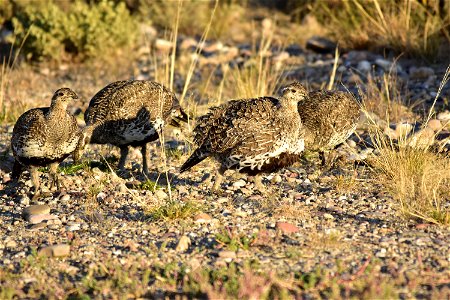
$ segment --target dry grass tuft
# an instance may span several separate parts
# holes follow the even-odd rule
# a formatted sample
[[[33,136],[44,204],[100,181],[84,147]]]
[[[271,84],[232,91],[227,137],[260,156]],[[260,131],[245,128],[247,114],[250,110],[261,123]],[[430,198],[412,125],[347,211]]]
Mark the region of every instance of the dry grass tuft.
[[[412,0],[392,1],[369,0],[371,1],[354,0],[350,1],[330,2],[323,1],[318,3],[313,11],[333,36],[338,37],[338,42],[345,48],[355,49],[371,47],[392,49],[400,53],[433,58],[444,40],[449,41],[450,36],[448,31],[449,15],[439,7],[439,1],[416,1]]]
[[[450,224],[450,210],[447,203],[450,196],[450,162],[448,158],[441,157],[434,153],[410,147],[403,147],[398,150],[393,149],[387,145],[379,145],[380,155],[375,158],[372,162],[376,171],[380,172],[377,176],[383,185],[397,202],[401,212],[404,216],[421,219],[427,222],[441,224]]]

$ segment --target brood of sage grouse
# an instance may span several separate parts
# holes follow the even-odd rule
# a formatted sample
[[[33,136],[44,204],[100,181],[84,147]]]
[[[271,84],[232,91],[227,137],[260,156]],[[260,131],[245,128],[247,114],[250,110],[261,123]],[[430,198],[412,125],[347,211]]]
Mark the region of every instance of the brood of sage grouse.
[[[325,165],[325,152],[333,149],[340,144],[346,141],[355,129],[360,115],[360,107],[352,95],[349,93],[338,91],[331,91],[319,90],[310,92],[307,101],[300,101],[298,105],[298,110],[300,117],[305,129],[305,148],[314,151],[318,151],[322,165]],[[294,87],[300,85],[297,81],[289,86]]]
[[[15,160],[12,175],[13,180],[17,182],[24,168],[29,167],[32,182],[35,188],[34,200],[41,194],[38,167],[43,166],[50,165],[50,178],[51,182],[50,189],[55,183],[59,191],[60,184],[57,172],[58,164],[61,162],[75,150],[79,139],[79,131],[75,117],[70,114],[67,110],[68,102],[79,97],[70,88],[61,88],[56,91],[52,98],[50,107],[31,109],[20,116],[14,127],[11,142],[12,149]]]
[[[306,89],[300,85],[283,88],[283,95],[281,99],[266,97],[252,99],[232,100],[220,106],[211,108],[210,112],[198,119],[194,132],[194,143],[199,146],[181,167],[181,172],[188,170],[209,156],[214,157],[221,164],[212,190],[217,190],[220,186],[225,170],[230,169],[235,169],[242,173],[246,173],[250,175],[255,175],[255,185],[258,190],[263,190],[260,174],[272,172],[290,165],[299,159],[301,153],[304,149],[304,142],[302,138],[303,131],[301,121],[297,109],[298,102],[303,100],[307,95]]]
[[[123,171],[130,146],[142,146],[143,166],[143,173],[148,176],[149,156],[147,143],[157,140],[167,122],[175,126],[179,126],[178,121],[187,121],[187,115],[183,112],[175,95],[164,86],[155,82],[139,80],[130,80],[113,82],[102,89],[92,98],[84,116],[86,124],[78,150],[78,155],[87,143],[104,144],[110,144],[120,147],[121,155],[118,168]]]

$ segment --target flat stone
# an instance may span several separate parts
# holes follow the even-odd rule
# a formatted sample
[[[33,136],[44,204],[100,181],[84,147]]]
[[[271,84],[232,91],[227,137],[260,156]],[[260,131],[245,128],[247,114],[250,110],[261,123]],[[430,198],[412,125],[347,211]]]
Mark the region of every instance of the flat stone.
[[[293,224],[286,222],[277,222],[275,225],[276,229],[277,229],[283,232],[284,233],[294,233],[299,231],[299,228]]]
[[[431,130],[437,131],[441,130],[443,126],[442,126],[441,122],[437,119],[432,119],[427,123],[427,127],[433,129]]]
[[[166,194],[163,190],[156,190],[154,194],[156,198],[158,198],[160,200],[164,200],[168,198],[167,192]]]
[[[57,216],[49,214],[35,214],[28,217],[27,220],[28,221],[32,224],[36,224],[40,223],[44,221],[56,219],[58,218]]]
[[[38,251],[38,255],[46,256],[51,257],[61,257],[69,255],[70,251],[70,245],[64,244],[56,244],[58,245],[47,246],[42,248]]]
[[[75,224],[71,224],[67,226],[66,225],[66,230],[69,231],[75,231],[80,230],[81,225],[77,223],[73,223]]]
[[[450,111],[446,110],[447,111],[441,112],[437,115],[437,119],[443,122],[445,122],[450,121]]]
[[[427,79],[432,76],[434,75],[434,71],[432,68],[428,67],[421,67],[415,68],[417,67],[411,67],[409,71],[409,75],[411,79]]]
[[[17,242],[13,240],[9,240],[11,241],[6,242],[5,247],[6,245],[6,248],[12,249],[17,247]]]
[[[223,250],[218,253],[218,256],[222,258],[236,258],[236,252],[228,250]]]
[[[334,216],[328,213],[326,213],[322,216],[326,219],[327,219],[331,220],[334,219]]]
[[[177,245],[175,250],[178,252],[185,252],[189,247],[191,243],[191,241],[189,237],[187,236],[182,236],[179,241]]]
[[[41,223],[34,224],[29,227],[28,229],[31,231],[36,231],[44,228],[48,226],[47,225],[45,222],[41,222]]]
[[[50,212],[50,207],[47,205],[32,205],[23,209],[22,214],[25,219],[26,219],[31,215],[45,214],[49,214]]]
[[[246,181],[242,179],[240,179],[233,183],[233,187],[244,187],[246,185]]]
[[[316,36],[312,36],[306,43],[306,48],[314,51],[318,53],[332,53],[335,51],[337,44],[334,42],[328,39],[322,37]]]
[[[372,67],[370,62],[366,60],[363,60],[359,62],[357,66],[357,69],[364,74],[365,74],[371,71]]]
[[[70,196],[69,194],[65,194],[61,196],[60,199],[61,202],[66,202],[70,200]]]
[[[194,218],[195,222],[198,223],[205,223],[210,221],[211,219],[212,221],[212,217],[206,213],[200,213],[194,216]]]

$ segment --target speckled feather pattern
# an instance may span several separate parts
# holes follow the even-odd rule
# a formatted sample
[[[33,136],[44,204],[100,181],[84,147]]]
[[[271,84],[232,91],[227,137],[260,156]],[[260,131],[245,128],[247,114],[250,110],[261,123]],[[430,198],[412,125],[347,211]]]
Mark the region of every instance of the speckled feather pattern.
[[[338,91],[326,91],[320,90],[311,92],[307,100],[299,102],[298,109],[302,122],[305,128],[305,148],[309,150],[318,151],[322,151],[332,149],[347,139],[355,129],[360,113],[360,107],[352,95],[349,93]]]
[[[159,138],[157,132],[166,124],[171,117],[171,112],[179,107],[179,103],[175,95],[161,84],[155,82],[138,80],[131,80],[127,81],[119,81],[111,83],[96,94],[91,100],[88,108],[85,113],[85,117],[86,125],[95,127],[90,142],[93,143],[107,143],[119,146],[124,145],[140,145]]]
[[[74,151],[78,142],[79,136],[79,130],[75,117],[69,114],[64,107],[57,105],[53,108],[37,108],[29,110],[20,116],[14,127],[12,136],[11,145],[14,156],[21,164],[28,165],[44,166],[52,162],[60,162]]]
[[[278,160],[285,152],[298,156],[303,150],[303,140],[295,138],[302,135],[301,124],[296,107],[296,103],[289,109],[278,99],[270,97],[262,97],[253,99],[232,100],[220,106],[211,108],[207,114],[197,119],[197,124],[194,130],[194,141],[198,148],[180,169],[185,171],[205,158],[211,156],[217,159],[224,168],[232,168],[248,173],[255,174],[259,172],[272,172],[286,165]],[[292,163],[292,158],[285,162]]]

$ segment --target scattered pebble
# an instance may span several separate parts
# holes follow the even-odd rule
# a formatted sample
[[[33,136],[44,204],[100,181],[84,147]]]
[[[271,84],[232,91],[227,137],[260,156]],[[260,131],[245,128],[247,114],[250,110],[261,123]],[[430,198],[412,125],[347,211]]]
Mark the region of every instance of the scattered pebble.
[[[276,228],[284,233],[294,233],[299,231],[299,228],[293,224],[286,222],[276,222],[275,226]]]
[[[70,252],[70,245],[64,244],[56,244],[58,245],[46,246],[42,248],[38,251],[38,255],[46,256],[51,257],[59,257],[68,256]]]

